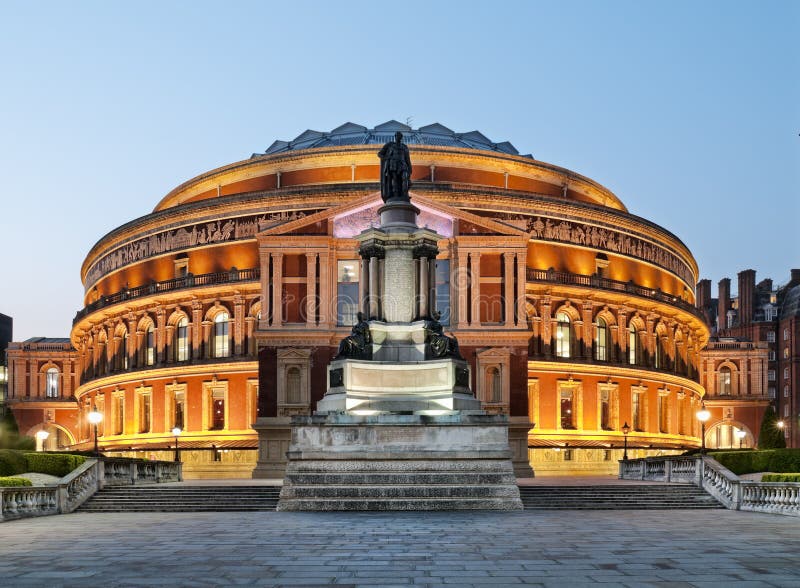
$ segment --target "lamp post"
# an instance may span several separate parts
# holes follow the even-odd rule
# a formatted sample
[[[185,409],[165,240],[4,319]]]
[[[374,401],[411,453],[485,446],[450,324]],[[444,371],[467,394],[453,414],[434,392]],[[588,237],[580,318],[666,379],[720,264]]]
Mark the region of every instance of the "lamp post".
[[[745,431],[741,430],[737,430],[735,434],[736,434],[736,436],[739,440],[739,448],[742,449],[743,443],[743,441],[747,434]]]
[[[625,422],[621,429],[624,437],[624,448],[623,459],[625,462],[628,458],[627,449],[627,437],[631,429],[627,422]]]
[[[711,415],[710,411],[706,410],[704,403],[703,403],[700,410],[696,414],[696,418],[700,421],[701,425],[701,455],[705,455],[706,451],[705,436],[705,432],[706,422],[710,419]]]
[[[49,432],[45,430],[38,430],[35,435],[37,443],[37,451],[44,451],[44,443],[49,436]]]
[[[94,406],[92,410],[88,414],[88,418],[89,422],[93,425],[94,431],[94,453],[95,457],[99,457],[98,440],[98,424],[103,420],[103,416]]]
[[[179,451],[178,438],[182,431],[180,427],[174,427],[171,432],[175,439],[175,447],[174,462],[180,462],[180,455]]]

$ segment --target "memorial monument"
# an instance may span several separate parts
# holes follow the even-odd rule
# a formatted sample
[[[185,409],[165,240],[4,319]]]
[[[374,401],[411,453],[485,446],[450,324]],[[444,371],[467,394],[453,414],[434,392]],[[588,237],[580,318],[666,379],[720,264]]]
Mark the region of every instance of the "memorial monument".
[[[522,508],[512,466],[506,416],[485,414],[469,387],[469,366],[460,355],[456,338],[445,334],[436,311],[433,274],[439,234],[417,225],[418,210],[409,199],[411,160],[399,131],[380,151],[382,207],[378,210],[380,225],[357,235],[361,260],[361,310],[351,334],[340,343],[337,356],[329,363],[327,392],[312,416],[293,416],[287,467],[278,510],[447,510],[480,509],[510,510]]]

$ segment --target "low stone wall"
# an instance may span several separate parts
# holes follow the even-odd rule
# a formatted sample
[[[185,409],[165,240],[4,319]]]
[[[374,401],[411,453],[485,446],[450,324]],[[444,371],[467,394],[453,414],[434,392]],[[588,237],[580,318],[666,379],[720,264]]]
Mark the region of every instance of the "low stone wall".
[[[691,483],[704,489],[728,509],[796,516],[800,516],[800,483],[769,483],[743,480],[708,456],[682,456],[678,457],[658,457],[619,461],[619,479]]]
[[[69,513],[77,509],[96,492],[106,485],[127,485],[182,481],[181,464],[173,462],[136,462],[125,460],[103,459],[88,459],[85,463],[53,485],[18,487],[0,487],[0,522],[8,520],[30,517]]]

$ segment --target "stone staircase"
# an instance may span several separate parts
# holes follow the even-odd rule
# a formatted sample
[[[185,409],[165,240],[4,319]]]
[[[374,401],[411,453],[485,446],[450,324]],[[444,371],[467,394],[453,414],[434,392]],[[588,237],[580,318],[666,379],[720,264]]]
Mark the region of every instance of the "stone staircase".
[[[275,511],[280,490],[279,486],[232,485],[206,486],[177,486],[154,485],[152,486],[108,486],[98,492],[78,509],[78,512],[214,512],[237,511]]]
[[[705,491],[692,485],[640,484],[573,486],[524,486],[519,488],[524,510],[641,510],[664,509],[719,509],[724,507]]]
[[[287,469],[278,510],[306,511],[401,511],[490,510],[514,510],[520,508],[519,493],[509,460],[474,460],[412,460],[405,462],[390,460],[367,460],[348,462],[306,460],[290,462]]]

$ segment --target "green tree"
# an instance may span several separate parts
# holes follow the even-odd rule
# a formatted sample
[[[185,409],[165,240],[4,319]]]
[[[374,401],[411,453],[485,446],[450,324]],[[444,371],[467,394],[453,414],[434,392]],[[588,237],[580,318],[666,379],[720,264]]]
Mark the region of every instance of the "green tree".
[[[777,449],[786,447],[786,443],[783,429],[779,428],[777,415],[772,406],[769,406],[765,412],[761,425],[759,434],[758,445],[758,449]]]
[[[0,448],[15,448],[19,436],[19,429],[12,411],[6,408],[0,408]]]

